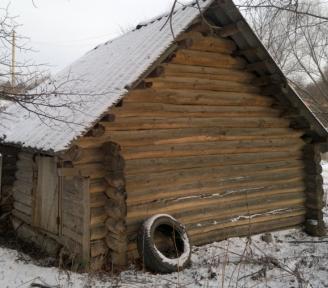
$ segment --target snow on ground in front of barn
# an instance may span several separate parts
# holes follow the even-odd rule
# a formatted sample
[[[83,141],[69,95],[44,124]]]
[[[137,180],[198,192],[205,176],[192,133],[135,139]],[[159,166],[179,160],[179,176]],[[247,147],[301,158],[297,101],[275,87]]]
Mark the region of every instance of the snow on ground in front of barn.
[[[268,243],[263,241],[263,235],[252,236],[250,242],[245,238],[235,238],[199,247],[193,247],[191,267],[181,272],[167,275],[156,275],[135,270],[131,267],[117,277],[73,273],[52,267],[41,267],[27,256],[14,250],[0,247],[0,288],[11,287],[31,287],[32,282],[45,286],[33,286],[38,287],[64,288],[69,287],[141,287],[147,288],[160,287],[269,287],[275,288],[286,287],[328,287],[328,237],[317,238],[309,237],[300,229],[290,229],[272,233],[272,242]],[[324,175],[327,180],[328,189],[328,162],[324,167]],[[328,226],[328,206],[325,211],[325,221]]]

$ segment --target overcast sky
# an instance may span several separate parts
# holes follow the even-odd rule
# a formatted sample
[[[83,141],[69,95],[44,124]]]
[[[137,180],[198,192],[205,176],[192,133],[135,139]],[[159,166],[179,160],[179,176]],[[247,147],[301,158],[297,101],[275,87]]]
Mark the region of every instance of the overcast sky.
[[[17,16],[16,22],[21,24],[17,32],[21,35],[25,36],[29,38],[29,44],[36,52],[27,54],[17,50],[17,59],[27,58],[37,63],[47,63],[53,73],[63,68],[100,43],[104,42],[121,34],[128,29],[135,27],[140,22],[152,18],[169,10],[173,0],[59,0],[34,0],[35,7],[32,0],[1,0],[0,6],[3,7],[9,4],[9,11],[12,16]],[[190,1],[186,0],[181,2],[185,3]]]

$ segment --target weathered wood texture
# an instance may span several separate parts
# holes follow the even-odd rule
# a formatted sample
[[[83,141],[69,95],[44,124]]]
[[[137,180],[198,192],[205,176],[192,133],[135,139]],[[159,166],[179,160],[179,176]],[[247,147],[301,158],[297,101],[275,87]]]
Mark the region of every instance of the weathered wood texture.
[[[0,179],[1,181],[0,198],[2,202],[1,213],[7,213],[13,210],[13,184],[15,180],[15,174],[17,170],[17,161],[19,149],[3,145],[0,145],[0,152],[2,156],[2,163]]]
[[[21,151],[18,155],[17,166],[17,170],[15,174],[16,179],[13,184],[13,188],[14,208],[12,213],[15,217],[28,224],[31,225],[33,221],[33,215],[32,211],[35,204],[34,193],[34,186],[37,168],[33,158],[33,154],[26,153]]]
[[[71,153],[75,168],[90,176],[91,230],[91,254],[99,264],[99,255],[106,255],[108,248],[113,263],[125,265],[127,253],[130,258],[135,256],[137,230],[146,218],[157,213],[170,213],[186,225],[193,244],[201,244],[230,237],[293,226],[304,222],[306,210],[305,205],[307,187],[305,183],[306,165],[303,158],[304,150],[303,131],[291,128],[291,119],[285,108],[274,97],[264,96],[261,86],[269,84],[247,70],[245,61],[231,54],[237,49],[231,40],[211,36],[205,37],[199,32],[187,32],[180,40],[191,39],[183,49],[179,48],[167,62],[159,65],[144,82],[143,88],[131,90],[123,100],[123,105],[111,108],[108,113],[95,127],[95,131],[76,141]]]
[[[306,207],[307,211],[306,218],[306,230],[310,235],[317,236],[322,236],[326,234],[325,224],[323,220],[323,214],[322,210],[325,204],[324,201],[323,179],[322,176],[322,166],[320,165],[321,159],[321,153],[327,152],[328,148],[327,143],[312,143],[307,145],[304,149],[304,161],[306,165]]]
[[[37,166],[37,181],[35,192],[33,196],[35,202],[33,206],[33,225],[53,234],[57,235],[59,231],[59,225],[58,220],[59,214],[58,207],[59,209],[58,186],[57,165],[56,158],[38,155],[35,159],[35,162]],[[28,170],[23,168],[17,172]]]

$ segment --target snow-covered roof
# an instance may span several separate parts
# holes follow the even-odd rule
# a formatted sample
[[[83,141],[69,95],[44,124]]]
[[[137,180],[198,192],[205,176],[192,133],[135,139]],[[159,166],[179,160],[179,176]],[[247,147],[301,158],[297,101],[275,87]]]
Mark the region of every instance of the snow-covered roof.
[[[27,149],[32,149],[50,153],[58,152],[69,148],[73,140],[85,134],[102,116],[111,106],[119,101],[138,80],[142,79],[152,66],[172,45],[174,40],[168,20],[169,13],[139,25],[136,29],[120,37],[96,47],[71,65],[55,76],[54,82],[37,87],[38,92],[45,96],[38,100],[41,106],[28,105],[24,109],[19,103],[10,105],[4,113],[0,113],[0,139],[3,143],[18,145]],[[240,33],[233,34],[231,38],[241,50],[248,50],[257,46],[256,52],[244,55],[245,59],[250,63],[265,61],[265,67],[259,66],[256,70],[257,74],[265,76],[269,74],[274,78],[288,102],[298,109],[303,117],[310,121],[312,129],[321,136],[327,137],[328,117],[325,105],[312,105],[308,99],[296,93],[294,89],[288,84],[284,75],[269,53],[250,27],[234,4],[232,0],[199,0],[201,9],[207,10],[206,16],[217,25],[226,26],[233,24],[238,25]],[[172,20],[172,25],[175,36],[185,31],[200,13],[197,4],[191,4],[175,10]],[[47,97],[47,92],[52,90],[54,85],[58,88],[58,95]],[[42,108],[45,99],[48,105]],[[31,113],[26,108],[30,109],[38,113]],[[328,102],[324,102],[328,107]]]
[[[174,40],[169,23],[164,25],[168,18],[167,14],[148,23],[144,23],[134,30],[120,37],[96,47],[85,55],[55,76],[55,82],[46,86],[38,87],[38,93],[42,91],[47,93],[53,90],[54,84],[62,95],[56,97],[52,96],[47,99],[48,107],[28,105],[28,108],[39,113],[35,114],[30,112],[16,103],[9,106],[4,113],[0,113],[0,136],[4,143],[16,144],[24,147],[47,152],[56,152],[67,149],[72,141],[86,132],[101,116],[111,106],[120,100],[127,92],[127,88],[139,79],[148,68],[170,47]],[[176,10],[172,22],[175,35],[178,35],[186,29],[199,14],[198,6],[191,4]],[[201,1],[202,8],[208,7],[213,0]],[[68,108],[65,103],[71,103]],[[47,113],[49,117],[43,117]]]

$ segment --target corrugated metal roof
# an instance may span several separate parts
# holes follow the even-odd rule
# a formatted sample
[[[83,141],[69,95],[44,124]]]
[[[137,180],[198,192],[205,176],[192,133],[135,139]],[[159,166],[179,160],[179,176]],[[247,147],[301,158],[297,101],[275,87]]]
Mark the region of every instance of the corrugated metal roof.
[[[41,114],[37,115],[26,110],[18,104],[12,104],[6,109],[6,113],[0,113],[0,136],[4,143],[10,143],[20,145],[24,147],[47,152],[56,152],[67,149],[74,139],[87,131],[107,109],[122,98],[127,91],[126,87],[135,82],[171,45],[174,41],[169,24],[163,26],[169,16],[167,15],[155,20],[118,38],[98,46],[89,52],[71,65],[55,76],[55,85],[59,86],[64,83],[58,90],[64,95],[48,97],[50,106],[62,106],[60,107],[36,107],[28,104],[28,108]],[[186,29],[199,14],[197,6],[192,4],[176,10],[172,22],[175,34],[178,35]],[[50,91],[54,89],[53,84],[38,87],[38,91]],[[202,9],[211,4],[212,0],[201,1]],[[71,108],[65,107],[67,103],[71,103]],[[51,118],[42,115],[47,114]]]
[[[122,98],[127,92],[127,88],[137,81],[168,48],[172,46],[174,40],[171,32],[170,25],[163,26],[167,19],[167,15],[138,26],[138,28],[116,39],[96,47],[70,66],[57,75],[55,84],[66,83],[61,89],[66,94],[55,97],[49,97],[50,104],[56,106],[70,102],[73,109],[65,107],[47,107],[41,111],[49,116],[45,117],[31,113],[16,104],[10,106],[5,113],[0,113],[0,139],[5,138],[4,143],[11,143],[46,152],[58,152],[66,149],[74,139],[84,134],[101,116],[107,109]],[[216,24],[223,26],[242,21],[241,32],[231,37],[240,49],[259,47],[258,52],[254,55],[246,55],[245,58],[251,63],[264,60],[269,62],[269,67],[262,71],[257,71],[259,75],[265,75],[272,74],[278,77],[278,85],[282,85],[285,92],[284,97],[298,109],[304,117],[308,119],[319,135],[327,137],[327,112],[319,107],[317,112],[309,102],[295,92],[293,88],[287,85],[287,81],[281,71],[231,0],[216,0],[214,5],[208,10],[208,14]],[[176,36],[185,30],[200,13],[196,5],[189,5],[176,11],[172,22],[174,31]],[[206,8],[215,0],[200,0],[201,8]],[[46,89],[52,90],[52,86],[46,86]],[[37,88],[45,89],[44,85]],[[51,117],[57,119],[52,121]]]

